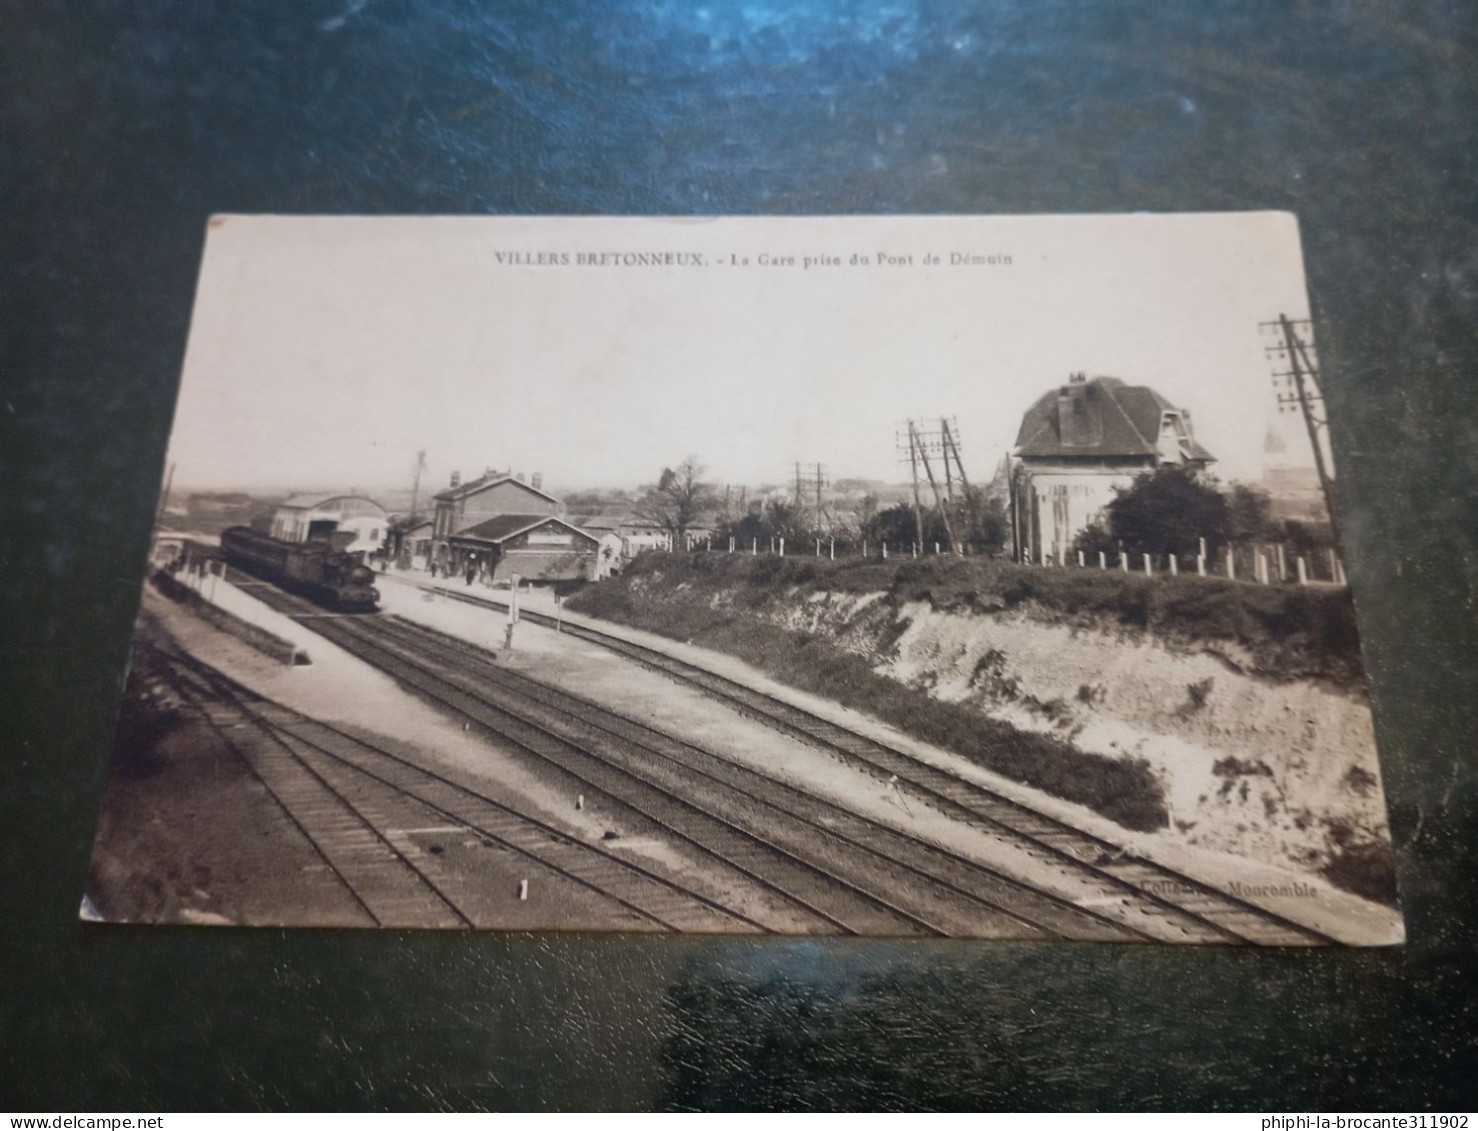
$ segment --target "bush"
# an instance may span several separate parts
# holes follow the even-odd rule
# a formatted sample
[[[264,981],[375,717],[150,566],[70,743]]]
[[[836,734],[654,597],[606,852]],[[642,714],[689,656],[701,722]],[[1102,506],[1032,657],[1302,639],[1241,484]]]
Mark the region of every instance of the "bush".
[[[689,582],[706,595],[743,592],[749,605],[761,606],[782,590],[862,594],[883,592],[892,605],[921,600],[938,609],[984,614],[1028,608],[1045,619],[1059,618],[1083,627],[1148,631],[1167,641],[1195,646],[1225,642],[1246,650],[1256,673],[1274,679],[1321,678],[1361,693],[1364,686],[1354,608],[1347,590],[1327,587],[1257,586],[1189,575],[1171,577],[1082,569],[1043,568],[978,557],[927,556],[916,559],[838,559],[716,553],[653,554],[640,556],[621,577],[592,586],[577,601],[604,600],[601,593],[662,574],[664,591]]]

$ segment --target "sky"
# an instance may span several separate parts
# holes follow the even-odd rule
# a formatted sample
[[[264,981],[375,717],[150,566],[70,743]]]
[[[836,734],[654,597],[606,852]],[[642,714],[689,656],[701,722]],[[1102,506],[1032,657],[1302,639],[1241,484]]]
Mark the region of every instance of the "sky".
[[[1295,464],[1309,448],[1299,416],[1276,413],[1264,320],[1308,313],[1296,221],[1286,213],[1051,217],[908,217],[685,219],[479,217],[215,217],[210,224],[170,449],[177,489],[409,488],[418,450],[427,451],[423,486],[440,489],[454,470],[469,478],[491,468],[543,473],[546,488],[637,487],[692,454],[717,484],[787,483],[797,462],[823,465],[828,478],[907,479],[894,439],[908,418],[953,420],[971,481],[989,479],[1033,401],[1080,371],[1151,386],[1188,411],[1223,480],[1258,478],[1269,424],[1282,428]]]

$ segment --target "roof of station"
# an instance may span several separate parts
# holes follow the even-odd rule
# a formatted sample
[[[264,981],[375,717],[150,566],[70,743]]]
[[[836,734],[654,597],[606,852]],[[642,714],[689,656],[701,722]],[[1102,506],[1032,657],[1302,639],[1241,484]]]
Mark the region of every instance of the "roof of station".
[[[593,541],[597,540],[595,536],[569,522],[554,516],[546,515],[510,514],[494,517],[450,536],[450,540],[472,540],[498,544],[527,531],[546,524],[557,524]]]

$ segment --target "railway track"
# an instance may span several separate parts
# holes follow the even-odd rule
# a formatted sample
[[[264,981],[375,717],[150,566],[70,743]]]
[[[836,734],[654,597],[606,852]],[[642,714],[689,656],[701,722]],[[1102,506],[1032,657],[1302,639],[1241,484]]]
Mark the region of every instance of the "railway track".
[[[571,798],[579,791],[600,795],[660,830],[664,836],[705,857],[711,869],[734,871],[780,901],[772,916],[760,918],[768,929],[869,935],[1050,937],[1060,932],[1040,926],[977,895],[962,901],[943,884],[902,863],[890,861],[818,823],[798,819],[782,822],[763,798],[719,789],[714,781],[674,780],[673,765],[653,767],[650,748],[629,739],[600,741],[568,725],[567,711],[511,704],[504,693],[491,697],[483,673],[467,670],[473,648],[450,654],[442,642],[408,642],[402,626],[386,618],[326,617],[294,596],[261,588],[257,594],[284,613],[304,617],[318,633],[446,709],[500,737],[566,779]],[[877,874],[880,865],[911,871],[906,891],[893,893]],[[1059,914],[1076,914],[1067,906]]]
[[[735,761],[574,694],[500,667],[492,655],[412,622],[382,618],[372,624],[356,620],[350,630],[360,634],[360,654],[420,656],[454,675],[460,687],[488,698],[495,692],[498,710],[522,722],[555,731],[606,763],[601,772],[582,771],[582,779],[625,801],[632,797],[629,782],[608,780],[611,770],[661,791],[686,809],[724,817],[746,833],[821,870],[829,885],[860,889],[876,901],[884,891],[886,906],[927,933],[1022,938],[1063,937],[1124,940],[1145,937],[1114,918],[1080,908],[1064,897],[1030,887],[1003,873],[860,814],[801,787]]]
[[[491,899],[484,877],[419,849],[406,832],[436,821],[437,833],[464,833],[515,856],[542,891],[555,878],[577,888],[598,911],[591,921],[655,931],[758,932],[766,927],[669,877],[581,840],[541,820],[343,730],[265,699],[186,653],[155,648],[166,679],[183,701],[209,724],[228,749],[241,758],[376,925],[430,927],[507,926],[506,905],[517,897],[511,880]]]
[[[585,625],[563,622],[560,631],[610,650],[721,701],[742,712],[892,784],[941,811],[997,835],[1015,838],[1037,859],[1056,862],[1095,878],[1105,891],[1098,909],[1116,908],[1118,921],[1152,937],[1181,941],[1286,946],[1338,945],[1337,940],[1180,872],[1135,855],[1109,841],[1042,814],[981,784],[965,780],[882,742],[857,733],[778,698],[663,652]],[[446,597],[504,612],[504,602],[438,588]],[[521,608],[520,619],[548,628],[556,627],[555,617]]]

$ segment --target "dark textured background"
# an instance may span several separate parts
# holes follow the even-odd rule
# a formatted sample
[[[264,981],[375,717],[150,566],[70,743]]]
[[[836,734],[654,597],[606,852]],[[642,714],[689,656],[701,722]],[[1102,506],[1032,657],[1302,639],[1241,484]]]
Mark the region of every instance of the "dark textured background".
[[[476,4],[443,0],[0,3],[0,732],[3,935],[0,952],[0,1104],[49,1109],[192,1107],[1115,1107],[1445,1109],[1474,1105],[1475,740],[1475,316],[1478,312],[1477,8],[1458,4],[947,3],[711,5],[708,19],[680,4]],[[1341,474],[1350,501],[1344,509],[1412,943],[1397,950],[1286,954],[1159,948],[82,928],[75,916],[165,445],[206,216],[212,212],[774,213],[1175,210],[1287,208],[1301,215]]]

